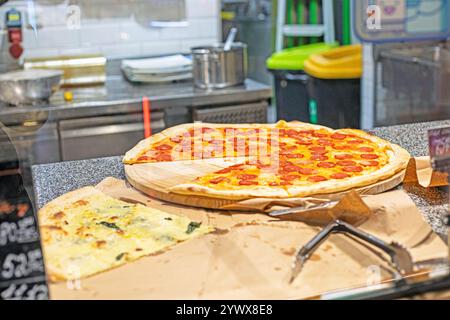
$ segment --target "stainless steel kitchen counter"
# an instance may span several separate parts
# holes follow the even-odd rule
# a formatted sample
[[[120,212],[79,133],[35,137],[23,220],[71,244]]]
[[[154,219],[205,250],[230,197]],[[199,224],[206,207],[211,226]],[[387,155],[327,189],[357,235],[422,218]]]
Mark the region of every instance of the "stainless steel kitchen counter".
[[[128,82],[121,74],[108,75],[105,86],[88,87],[71,90],[73,94],[73,101],[67,103],[64,99],[62,90],[54,94],[49,102],[30,106],[13,107],[0,103],[0,121],[6,125],[15,124],[20,124],[27,121],[45,121],[50,118],[61,120],[94,116],[136,112],[140,112],[142,97],[147,96],[152,103],[152,110],[163,109],[169,107],[192,107],[233,104],[265,100],[271,97],[271,87],[249,79],[243,85],[214,91],[207,91],[196,89],[191,81],[166,84],[137,84]]]

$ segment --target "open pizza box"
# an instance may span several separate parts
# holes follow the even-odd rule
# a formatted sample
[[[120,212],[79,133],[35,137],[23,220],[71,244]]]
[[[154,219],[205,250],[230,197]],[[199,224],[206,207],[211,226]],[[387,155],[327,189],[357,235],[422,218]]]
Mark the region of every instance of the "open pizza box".
[[[353,223],[363,230],[388,242],[395,241],[407,247],[416,263],[447,258],[447,246],[431,229],[407,194],[400,190],[365,196],[363,201],[356,193],[346,194],[334,208],[313,211],[281,221],[264,214],[247,211],[210,210],[174,204],[150,197],[136,190],[125,181],[107,178],[96,187],[111,196],[125,201],[138,202],[169,213],[189,216],[191,220],[214,226],[216,232],[179,244],[164,252],[149,256],[117,268],[76,282],[58,282],[50,285],[52,299],[299,299],[315,297],[328,292],[360,287],[391,279],[391,274],[388,270],[387,258],[372,247],[354,241],[343,235],[333,235],[319,248],[306,264],[303,270],[293,283],[289,285],[290,267],[297,249],[306,243],[320,231],[324,223],[337,218]],[[318,199],[308,199],[306,203],[313,203]],[[417,272],[428,273],[428,269]]]

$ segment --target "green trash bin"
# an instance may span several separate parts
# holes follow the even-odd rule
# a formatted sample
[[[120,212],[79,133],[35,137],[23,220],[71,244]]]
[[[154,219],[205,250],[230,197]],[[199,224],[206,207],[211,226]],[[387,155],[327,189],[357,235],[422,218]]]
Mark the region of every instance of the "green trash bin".
[[[360,85],[362,73],[362,45],[352,45],[350,46],[344,46],[313,55],[304,63],[304,70],[309,75],[308,90],[310,101],[310,108],[316,115],[316,119],[318,124],[330,127],[339,128],[346,128],[344,127],[356,128],[360,128],[361,104]]]
[[[293,48],[286,49],[280,52],[273,54],[267,61],[267,69],[274,75],[275,93],[277,109],[277,118],[280,120],[293,121],[295,120],[309,122],[314,119],[314,113],[312,116],[309,111],[309,98],[307,88],[307,84],[309,76],[304,72],[304,63],[311,55],[321,53],[331,49],[337,47],[338,43],[317,43],[315,44],[305,45]]]

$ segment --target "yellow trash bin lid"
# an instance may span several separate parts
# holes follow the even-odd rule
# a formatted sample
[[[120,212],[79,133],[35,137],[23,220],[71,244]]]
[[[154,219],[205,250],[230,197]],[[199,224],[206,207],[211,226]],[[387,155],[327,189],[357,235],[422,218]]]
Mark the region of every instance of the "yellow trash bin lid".
[[[310,56],[304,63],[304,71],[315,78],[324,79],[357,79],[362,77],[362,45],[351,45],[349,46],[344,46],[329,50],[328,51]]]

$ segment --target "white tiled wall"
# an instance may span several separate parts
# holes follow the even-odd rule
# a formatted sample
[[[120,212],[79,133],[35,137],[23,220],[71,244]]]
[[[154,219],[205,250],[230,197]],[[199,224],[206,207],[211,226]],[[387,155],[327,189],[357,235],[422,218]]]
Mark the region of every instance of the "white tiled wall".
[[[155,55],[180,52],[189,52],[190,47],[194,46],[211,44],[220,40],[220,0],[186,0],[186,15],[189,26],[172,28],[157,28],[145,27],[139,24],[131,17],[105,17],[101,19],[83,19],[79,30],[69,30],[63,20],[59,19],[39,29],[37,33],[28,28],[24,28],[24,57],[32,57],[89,53],[102,53],[110,58],[114,58]],[[8,8],[14,7],[25,12],[27,7],[26,1],[9,1],[7,5],[0,7],[0,24],[4,23],[4,15]],[[8,59],[5,36],[3,31],[0,60]],[[44,10],[56,11],[61,10],[61,6],[54,6]],[[26,22],[26,13],[22,19]],[[113,0],[110,5],[115,5]],[[92,0],[93,4],[97,0]]]

